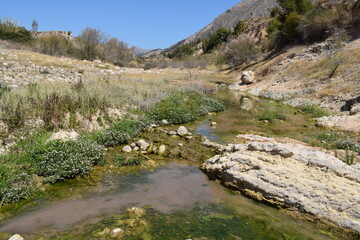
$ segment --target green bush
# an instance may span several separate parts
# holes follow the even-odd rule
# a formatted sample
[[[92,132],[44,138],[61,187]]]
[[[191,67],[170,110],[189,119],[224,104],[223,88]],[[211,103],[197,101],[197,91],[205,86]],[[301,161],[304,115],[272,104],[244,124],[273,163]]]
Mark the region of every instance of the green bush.
[[[276,111],[272,111],[268,110],[270,111],[266,111],[259,116],[258,119],[258,120],[263,121],[267,120],[268,121],[271,123],[273,123],[275,119],[282,120],[286,120],[286,117],[280,113]]]
[[[202,47],[205,53],[207,53],[219,46],[228,39],[228,38],[231,34],[231,31],[225,28],[219,28],[215,33],[208,38],[204,39],[202,43],[203,44]]]
[[[242,20],[241,20],[235,25],[234,29],[233,34],[234,32],[234,35],[238,36],[244,32],[246,28],[246,21]]]
[[[308,113],[312,115],[312,117],[317,118],[324,116],[328,116],[329,115],[327,111],[323,109],[316,107],[318,106],[310,105],[306,105],[301,107],[300,106],[301,111],[306,112],[304,113]]]
[[[33,185],[32,177],[25,169],[20,166],[17,166],[13,164],[0,163],[0,205],[14,202],[18,202],[19,200],[29,198],[36,188]]]
[[[120,120],[111,124],[110,128],[106,129],[104,132],[98,133],[93,134],[92,138],[98,143],[107,147],[110,147],[119,145],[125,143],[136,136],[143,130],[146,125],[146,121],[130,120]]]
[[[172,59],[173,58],[177,58],[181,59],[187,56],[193,55],[195,51],[193,44],[185,44],[177,48],[172,52],[168,54],[168,57]]]
[[[78,176],[83,176],[89,173],[93,165],[99,161],[103,154],[103,147],[92,141],[81,139],[83,140],[71,141],[65,141],[58,140],[47,143],[43,148],[36,149],[29,154],[35,166],[35,170],[36,174],[46,177],[51,182],[55,182],[60,180],[74,178]]]
[[[21,26],[15,21],[11,19],[7,19],[1,20],[0,18],[0,39],[3,40],[9,40],[19,42],[28,42],[32,39],[31,36],[31,32],[27,30],[23,27]]]
[[[225,108],[223,104],[216,100],[197,93],[174,93],[167,98],[159,102],[150,110],[148,114],[150,119],[156,121],[160,121],[164,119],[168,120],[172,124],[178,124],[185,123],[193,121],[198,117],[206,114],[210,112],[214,112],[223,111]]]

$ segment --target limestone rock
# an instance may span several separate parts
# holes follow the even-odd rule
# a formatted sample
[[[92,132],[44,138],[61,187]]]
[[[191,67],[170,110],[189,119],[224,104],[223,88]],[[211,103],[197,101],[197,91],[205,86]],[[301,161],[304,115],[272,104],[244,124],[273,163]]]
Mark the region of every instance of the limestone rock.
[[[110,235],[109,233],[110,238],[118,238],[122,233],[123,235],[125,231],[123,229],[119,228],[114,228],[116,229],[111,230]]]
[[[161,155],[165,154],[166,150],[166,145],[161,145],[158,149],[157,151],[159,155]]]
[[[56,140],[69,141],[73,141],[77,139],[79,135],[78,133],[74,131],[70,132],[64,131],[58,131],[60,132],[53,133],[49,139],[48,138],[47,142]]]
[[[17,234],[16,234],[12,236],[7,240],[24,240],[24,239],[21,235]]]
[[[131,146],[127,145],[123,147],[122,150],[124,153],[130,153],[132,150]]]
[[[350,113],[350,115],[355,115],[360,113],[360,104],[356,104],[358,105],[355,105],[351,108]]]
[[[170,123],[166,120],[164,118],[161,122],[162,125],[168,125]]]
[[[140,140],[136,142],[138,143],[136,143],[139,148],[143,151],[145,151],[149,148],[150,144],[145,141],[146,140],[140,139]]]
[[[177,131],[177,134],[181,136],[184,136],[188,134],[188,129],[187,131],[186,127],[182,126],[180,126]]]
[[[249,84],[253,83],[255,79],[255,75],[253,71],[249,70],[250,71],[246,71],[242,73],[241,77],[241,81],[245,83],[245,84]]]
[[[360,206],[359,202],[360,182],[360,169],[350,166],[333,156],[317,149],[299,144],[270,142],[252,142],[248,144],[238,144],[234,145],[235,152],[218,155],[206,161],[201,167],[206,174],[212,179],[218,179],[225,185],[237,188],[252,197],[263,200],[282,206],[299,208],[299,210],[334,222],[340,226],[360,231]]]

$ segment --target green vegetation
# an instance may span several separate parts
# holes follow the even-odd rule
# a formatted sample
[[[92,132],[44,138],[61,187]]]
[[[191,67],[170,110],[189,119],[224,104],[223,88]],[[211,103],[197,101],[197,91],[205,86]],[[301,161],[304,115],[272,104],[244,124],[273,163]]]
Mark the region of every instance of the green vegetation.
[[[186,44],[182,45],[174,50],[175,51],[170,52],[167,56],[171,59],[176,58],[181,59],[187,56],[193,55],[195,51],[194,46],[196,43],[197,42],[192,42],[194,43]]]
[[[179,124],[189,122],[195,120],[197,117],[202,116],[210,112],[216,112],[224,110],[224,105],[213,99],[196,93],[173,93],[167,98],[163,100],[158,103],[149,111],[149,118],[156,121],[160,121],[164,119],[168,120],[172,124]]]
[[[140,79],[125,79],[120,80],[101,79],[84,82],[80,81],[74,84],[64,83],[56,83],[30,84],[23,88],[2,91],[0,106],[0,113],[11,134],[18,140],[10,149],[8,154],[0,156],[0,202],[7,203],[15,202],[31,197],[41,183],[52,183],[87,175],[94,165],[101,164],[101,160],[105,147],[111,147],[126,143],[141,133],[148,124],[165,119],[172,123],[183,123],[194,120],[198,117],[212,111],[220,111],[225,108],[221,103],[204,95],[209,89],[197,84],[188,84],[183,86],[173,85],[163,81],[147,81]],[[52,130],[74,129],[81,133],[77,141],[58,141],[47,142]],[[141,164],[143,159],[136,156],[124,158],[120,157],[114,160],[116,166],[131,166]],[[108,125],[103,130],[90,132],[83,124],[91,120],[100,125]],[[27,127],[25,123],[34,119],[41,120],[40,125]],[[10,134],[6,130],[0,134],[6,136]]]
[[[21,26],[14,20],[8,18],[6,19],[0,19],[0,39],[3,40],[9,40],[17,42],[28,43],[32,39],[30,31],[26,30],[25,28]]]
[[[132,120],[128,120],[124,119],[126,120],[121,120],[113,122],[109,128],[102,132],[96,132],[90,135],[89,137],[94,140],[98,143],[107,147],[111,147],[119,145],[125,143],[136,136],[143,130],[146,125],[146,121]]]
[[[285,121],[286,119],[286,117],[277,111],[273,111],[269,110],[270,111],[266,111],[261,114],[258,118],[258,120],[263,121],[267,120],[268,121],[271,123],[273,123],[275,119],[281,120]]]
[[[87,175],[91,170],[93,165],[99,161],[103,153],[103,146],[97,144],[91,141],[81,140],[65,142],[58,140],[47,143],[42,148],[32,151],[29,157],[33,160],[35,171],[37,175],[46,177],[45,182],[54,182],[79,176]]]
[[[329,115],[327,111],[318,107],[314,105],[308,105],[300,107],[301,111],[303,111],[303,112],[311,114],[313,118],[318,118],[323,116],[327,116]]]
[[[202,43],[202,46],[205,53],[208,53],[219,46],[228,39],[228,38],[231,34],[231,31],[225,28],[219,28],[215,33],[208,38],[204,39]]]
[[[242,20],[241,20],[235,25],[234,29],[233,34],[237,36],[241,35],[245,30],[246,28],[246,21]]]
[[[320,41],[325,39],[336,31],[342,30],[351,23],[351,16],[349,6],[344,3],[337,3],[335,8],[328,8],[322,4],[313,5],[313,1],[309,0],[278,0],[279,6],[271,10],[271,15],[273,18],[269,23],[267,29],[270,41],[269,46],[270,48],[281,47],[289,43],[297,42],[299,43]]]

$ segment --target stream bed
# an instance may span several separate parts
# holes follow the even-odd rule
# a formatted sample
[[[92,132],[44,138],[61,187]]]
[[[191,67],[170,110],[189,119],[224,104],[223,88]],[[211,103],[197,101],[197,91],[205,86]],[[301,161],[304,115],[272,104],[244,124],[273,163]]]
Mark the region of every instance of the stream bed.
[[[134,167],[120,173],[110,171],[101,178],[97,184],[87,186],[86,190],[76,197],[48,199],[39,197],[0,223],[0,233],[20,233],[27,239],[106,239],[97,234],[105,228],[113,228],[121,226],[119,220],[126,209],[133,207],[144,208],[146,212],[144,219],[147,227],[141,234],[123,237],[126,239],[196,239],[200,240],[213,239],[257,240],[282,239],[288,240],[295,239],[312,239],[316,240],[337,239],[347,239],[341,232],[331,231],[332,227],[310,222],[288,215],[284,211],[256,202],[222,186],[218,182],[211,181],[199,170],[198,165],[190,161],[180,161],[166,158],[161,165],[153,169]],[[227,102],[228,110],[217,115],[211,115],[187,126],[196,133],[201,134],[214,141],[226,143],[239,133],[260,132],[269,135],[296,137],[300,140],[310,138],[319,131],[310,120],[300,115],[294,114],[292,109],[285,109],[288,120],[279,124],[254,123],[254,113],[239,110],[239,96],[235,95],[218,95]],[[55,192],[57,187],[60,191],[71,192],[76,186],[77,180],[69,180],[65,185],[60,183],[54,185]],[[211,121],[217,121],[216,128],[209,126]],[[0,235],[0,240],[8,239],[7,235]]]

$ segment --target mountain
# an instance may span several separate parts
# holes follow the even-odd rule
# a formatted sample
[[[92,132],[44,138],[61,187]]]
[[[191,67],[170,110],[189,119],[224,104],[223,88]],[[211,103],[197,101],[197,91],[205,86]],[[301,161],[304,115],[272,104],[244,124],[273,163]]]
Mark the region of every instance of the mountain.
[[[134,46],[131,48],[136,56],[140,56],[150,51],[151,51],[151,50],[139,48],[139,47]]]
[[[181,42],[185,44],[194,41],[198,39],[203,39],[207,37],[216,32],[219,28],[223,27],[229,29],[233,29],[237,23],[241,20],[243,20],[261,17],[268,16],[270,12],[269,10],[277,5],[276,0],[243,0],[217,17],[214,21],[196,33]]]

